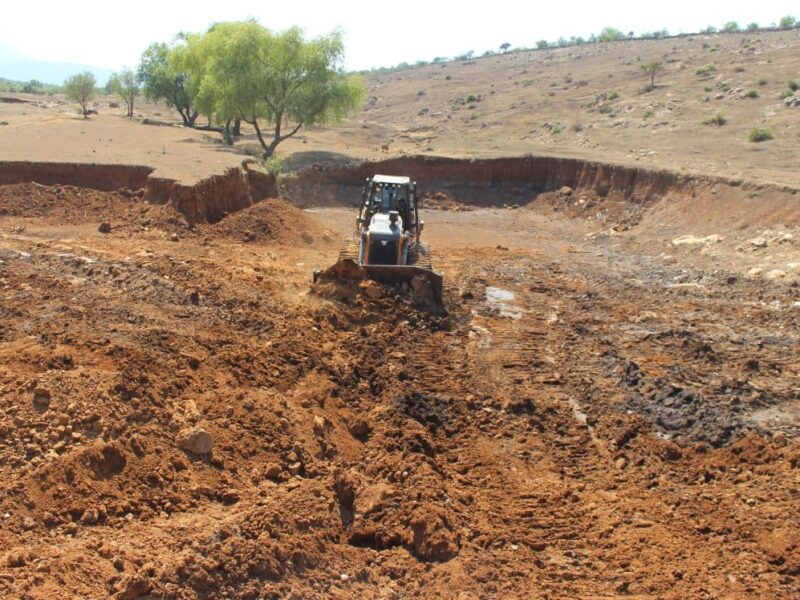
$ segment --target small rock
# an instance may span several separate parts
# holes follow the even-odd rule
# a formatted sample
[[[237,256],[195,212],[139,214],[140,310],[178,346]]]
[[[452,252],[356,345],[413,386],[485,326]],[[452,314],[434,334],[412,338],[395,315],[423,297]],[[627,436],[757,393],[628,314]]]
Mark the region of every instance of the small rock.
[[[377,299],[381,297],[383,292],[381,286],[376,282],[372,280],[363,280],[359,285],[360,291],[367,296],[372,299]]]
[[[183,430],[178,434],[177,439],[178,446],[194,454],[208,454],[212,451],[213,445],[213,437],[209,432],[199,427]]]
[[[291,463],[288,467],[288,470],[291,475],[298,475],[302,470],[303,466],[301,462],[293,462],[295,463]]]
[[[99,517],[99,513],[97,509],[93,508],[88,508],[83,514],[80,520],[81,524],[86,525],[94,525],[98,523]]]
[[[749,239],[749,243],[752,248],[757,249],[765,248],[768,246],[768,242],[765,238],[761,237],[757,237],[750,240]]]
[[[372,429],[369,423],[363,418],[359,418],[350,423],[349,428],[350,433],[355,437],[361,440],[363,440],[367,438],[371,432]]]
[[[173,232],[169,237],[169,241],[176,242],[178,242],[180,239],[178,235],[178,234]]]
[[[284,479],[282,475],[282,468],[277,464],[273,463],[266,466],[264,473],[264,476],[268,479],[275,481],[280,481]]]
[[[627,463],[626,459],[624,457],[620,457],[615,461],[615,465],[617,469],[621,470],[624,469]]]
[[[114,588],[116,592],[115,597],[118,600],[134,600],[150,593],[152,587],[150,582],[147,578],[140,576],[131,576],[127,575],[122,577]]]
[[[764,277],[769,280],[781,279],[786,277],[786,272],[782,270],[778,269],[772,269],[765,274]]]
[[[99,226],[98,228],[98,232],[105,234],[106,234],[110,233],[112,229],[110,223],[106,222],[102,222]]]
[[[574,189],[568,186],[564,186],[559,189],[559,193],[566,196],[572,196]]]
[[[322,436],[326,435],[330,428],[330,423],[325,418],[315,414],[313,421],[313,428],[315,435]]]
[[[42,412],[46,411],[49,407],[51,399],[51,393],[48,389],[42,388],[36,388],[33,393],[33,400],[34,408],[38,411]]]

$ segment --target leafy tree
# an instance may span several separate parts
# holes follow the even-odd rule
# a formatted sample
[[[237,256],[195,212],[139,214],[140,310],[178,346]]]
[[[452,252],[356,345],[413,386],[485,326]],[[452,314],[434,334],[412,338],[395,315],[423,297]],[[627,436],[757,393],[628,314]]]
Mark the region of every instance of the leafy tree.
[[[600,33],[597,39],[601,42],[609,42],[621,40],[625,38],[625,35],[619,30],[615,28],[611,27],[605,27]]]
[[[710,25],[705,28],[705,29],[701,31],[701,33],[710,34],[714,34],[718,32],[718,30],[715,26],[711,25]]]
[[[740,28],[737,21],[728,21],[723,27],[723,31],[726,32],[736,32],[740,31]]]
[[[536,42],[536,45],[537,49],[546,49],[550,47],[550,43],[546,40],[540,40]]]
[[[641,71],[645,74],[650,77],[650,84],[647,90],[653,90],[655,87],[655,80],[656,74],[664,69],[664,64],[659,61],[652,61],[654,62],[647,63],[640,66]]]
[[[67,99],[77,102],[81,107],[84,118],[87,118],[88,112],[88,103],[94,98],[95,94],[96,79],[92,73],[88,71],[83,72],[69,77],[64,83],[64,93]]]
[[[147,48],[142,56],[138,70],[138,76],[142,86],[142,90],[146,98],[156,101],[162,100],[177,110],[181,116],[184,125],[193,126],[199,112],[194,107],[194,99],[191,93],[189,77],[187,73],[176,68],[175,47],[171,48],[166,43],[154,43]]]
[[[780,28],[785,29],[789,29],[793,28],[796,24],[796,20],[794,16],[788,15],[781,18],[779,22]]]
[[[500,50],[504,53],[508,51],[511,46],[511,44],[507,42],[504,42],[499,46]]]
[[[130,68],[126,68],[119,73],[113,73],[106,87],[114,94],[119,96],[126,104],[128,117],[133,117],[134,102],[140,91],[139,80],[137,75]]]
[[[196,84],[198,104],[204,112],[212,109],[220,123],[238,116],[252,125],[267,157],[271,157],[280,143],[296,134],[302,127],[341,121],[346,115],[359,107],[364,96],[364,85],[360,76],[346,75],[341,66],[344,49],[341,33],[337,32],[311,40],[305,40],[300,28],[292,28],[280,33],[273,32],[253,21],[218,23],[195,40],[189,37],[187,45],[193,58],[186,63],[190,79]],[[270,132],[263,127],[269,125]]]
[[[760,27],[757,22],[752,22],[747,25],[747,31],[753,32],[757,31],[761,28]]]

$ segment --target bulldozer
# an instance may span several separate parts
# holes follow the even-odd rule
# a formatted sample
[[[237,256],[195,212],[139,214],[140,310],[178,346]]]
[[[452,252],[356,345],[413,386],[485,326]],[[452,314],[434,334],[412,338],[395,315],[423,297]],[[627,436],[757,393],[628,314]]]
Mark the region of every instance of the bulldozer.
[[[419,200],[416,183],[406,176],[376,175],[365,180],[353,239],[347,241],[340,252],[338,262],[326,271],[315,271],[314,276],[315,283],[320,277],[335,278],[347,278],[357,271],[378,282],[393,285],[407,285],[415,291],[425,294],[437,306],[442,306],[443,275],[432,268],[428,246],[422,243],[420,238],[425,223],[419,218]]]

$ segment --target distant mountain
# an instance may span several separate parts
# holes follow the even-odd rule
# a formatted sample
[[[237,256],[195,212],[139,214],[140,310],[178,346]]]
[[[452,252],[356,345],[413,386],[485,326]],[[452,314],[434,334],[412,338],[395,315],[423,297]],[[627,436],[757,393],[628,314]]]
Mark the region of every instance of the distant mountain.
[[[14,51],[0,43],[0,78],[25,82],[35,79],[44,83],[59,85],[63,84],[64,80],[72,75],[88,70],[95,75],[99,86],[103,86],[111,75],[112,70],[71,63],[59,62],[37,61],[20,58],[7,58],[7,50]]]

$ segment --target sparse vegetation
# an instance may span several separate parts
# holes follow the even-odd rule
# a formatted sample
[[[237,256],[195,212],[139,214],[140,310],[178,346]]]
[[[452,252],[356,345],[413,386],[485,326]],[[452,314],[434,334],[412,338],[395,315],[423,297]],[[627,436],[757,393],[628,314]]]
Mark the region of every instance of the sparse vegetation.
[[[797,81],[793,80],[791,80],[787,82],[788,89],[795,93],[799,88],[800,90],[800,85]]]
[[[652,110],[648,110],[643,114],[643,118],[646,119],[648,119],[654,116],[654,112]]]
[[[605,27],[600,33],[597,37],[599,42],[609,42],[622,40],[626,37],[623,32],[615,28],[611,27]]]
[[[751,89],[746,92],[745,97],[754,99],[759,97],[759,95],[758,91],[754,89]]]
[[[765,141],[772,140],[774,136],[771,130],[766,128],[752,128],[748,134],[748,138],[750,142],[761,142]]]
[[[710,125],[723,126],[728,122],[727,118],[724,116],[722,112],[718,111],[710,118],[703,123]]]
[[[714,64],[709,63],[701,67],[696,70],[696,75],[705,78],[711,77],[717,70]]]
[[[616,90],[612,90],[607,94],[607,98],[610,102],[619,98],[619,94]]]
[[[648,88],[648,91],[655,89],[655,78],[657,74],[664,69],[664,64],[659,61],[653,61],[648,63],[647,63],[640,66],[640,70],[646,75],[650,78],[650,83]]]
[[[763,87],[764,86],[768,85],[768,80],[765,78],[760,78],[758,81],[758,85]]]
[[[0,126],[8,126],[9,124],[9,122],[4,120],[2,121],[0,121]]]
[[[64,93],[67,99],[77,102],[80,105],[83,117],[87,119],[88,113],[88,105],[95,96],[96,79],[92,73],[88,71],[84,71],[67,79],[64,84]]]

